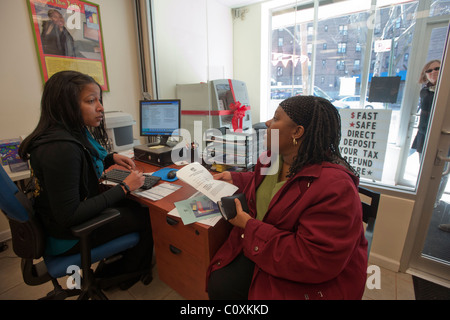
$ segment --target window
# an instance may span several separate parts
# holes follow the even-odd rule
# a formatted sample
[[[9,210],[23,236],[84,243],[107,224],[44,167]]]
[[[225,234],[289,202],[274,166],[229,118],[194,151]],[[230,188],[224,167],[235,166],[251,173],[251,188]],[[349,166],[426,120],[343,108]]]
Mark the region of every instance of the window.
[[[339,34],[343,35],[347,35],[348,33],[348,26],[344,25],[340,25],[339,28]]]
[[[418,161],[413,167],[407,157],[415,132],[414,121],[408,124],[409,119],[413,118],[417,110],[418,97],[417,90],[417,64],[423,65],[426,61],[419,60],[422,48],[419,39],[424,30],[416,30],[417,26],[423,26],[427,23],[416,23],[421,19],[450,14],[450,0],[430,0],[426,1],[408,0],[378,0],[376,6],[372,6],[372,0],[345,0],[327,4],[319,4],[317,13],[312,6],[298,6],[294,0],[290,10],[285,7],[272,11],[272,31],[282,28],[293,43],[289,47],[284,44],[282,52],[300,57],[299,63],[290,62],[282,66],[284,71],[282,77],[276,77],[277,67],[272,67],[271,78],[277,78],[277,85],[295,88],[302,87],[302,94],[315,94],[320,90],[337,106],[363,107],[369,109],[387,110],[390,118],[384,162],[381,169],[383,174],[375,179],[362,175],[360,181],[411,190],[415,189],[419,172]],[[400,77],[400,83],[395,102],[369,102],[368,99],[373,78],[392,77]],[[442,48],[445,35],[431,35],[430,43],[437,42]],[[310,31],[311,25],[318,25],[315,29],[317,44],[306,36]],[[280,100],[272,99],[269,108],[276,109]],[[417,95],[417,100],[410,103],[401,103],[413,95]],[[429,53],[427,59],[429,60],[439,54]],[[414,76],[407,77],[408,72],[414,72]],[[274,114],[269,109],[267,115]],[[334,50],[328,50],[332,45]]]
[[[283,68],[281,67],[277,67],[277,76],[283,76]]]
[[[341,42],[342,43],[338,43],[338,48],[337,52],[340,53],[346,53],[347,43]]]
[[[337,70],[341,70],[341,71],[345,69],[345,61],[343,60],[337,60],[336,64],[336,68]]]

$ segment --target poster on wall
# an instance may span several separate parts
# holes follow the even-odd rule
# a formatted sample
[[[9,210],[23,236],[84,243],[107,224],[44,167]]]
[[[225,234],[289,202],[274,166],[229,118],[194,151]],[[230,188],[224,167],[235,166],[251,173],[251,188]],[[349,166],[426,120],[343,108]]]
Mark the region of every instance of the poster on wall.
[[[361,177],[380,181],[382,177],[384,163],[386,152],[392,110],[382,109],[377,110],[371,109],[340,109],[339,112],[341,116],[341,136],[340,151],[342,155],[354,169],[358,172]]]
[[[65,70],[75,70],[92,76],[101,86],[103,91],[109,91],[109,87],[107,74],[99,6],[88,1],[70,0],[27,0],[42,76],[45,83],[54,73]]]

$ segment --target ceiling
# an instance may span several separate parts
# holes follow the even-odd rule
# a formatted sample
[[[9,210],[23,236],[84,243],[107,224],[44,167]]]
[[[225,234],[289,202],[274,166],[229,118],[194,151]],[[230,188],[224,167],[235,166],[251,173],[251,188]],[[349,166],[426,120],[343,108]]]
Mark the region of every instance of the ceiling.
[[[218,2],[231,8],[237,8],[249,5],[266,1],[267,0],[217,0]]]

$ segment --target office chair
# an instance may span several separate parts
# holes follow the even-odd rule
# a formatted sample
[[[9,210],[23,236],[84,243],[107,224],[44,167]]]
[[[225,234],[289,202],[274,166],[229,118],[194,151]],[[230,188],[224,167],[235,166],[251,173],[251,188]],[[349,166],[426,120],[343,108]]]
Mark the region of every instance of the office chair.
[[[132,233],[122,236],[95,248],[90,247],[90,234],[96,229],[120,217],[120,212],[115,209],[107,209],[100,215],[72,229],[73,235],[80,239],[80,254],[65,256],[51,256],[45,254],[45,234],[41,224],[35,215],[31,201],[27,197],[14,183],[9,177],[3,168],[0,168],[0,208],[6,216],[10,225],[13,249],[16,255],[22,258],[21,265],[23,279],[26,284],[33,286],[52,281],[54,288],[44,299],[64,299],[68,297],[78,295],[78,299],[108,299],[101,289],[114,284],[119,283],[142,274],[141,281],[146,285],[152,280],[141,273],[126,274],[114,278],[102,279],[96,279],[90,264],[101,261],[98,268],[109,262],[105,259],[112,257],[116,259],[120,258],[120,253],[136,245],[139,240],[139,233]],[[57,279],[68,275],[68,266],[77,266],[82,272],[81,289],[63,289],[59,284]],[[33,260],[40,260],[35,264]]]
[[[363,220],[366,225],[365,236],[368,242],[368,257],[370,254],[371,244],[372,244],[374,228],[379,204],[380,197],[380,193],[360,186],[358,188],[359,193],[367,197],[370,202],[363,199],[361,200],[362,204],[363,214]]]

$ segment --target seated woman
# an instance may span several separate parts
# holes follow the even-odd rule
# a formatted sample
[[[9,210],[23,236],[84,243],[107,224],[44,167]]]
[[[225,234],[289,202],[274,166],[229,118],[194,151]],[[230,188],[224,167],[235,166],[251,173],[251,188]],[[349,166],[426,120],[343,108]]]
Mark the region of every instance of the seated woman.
[[[253,172],[224,172],[214,177],[234,184],[245,194],[250,212],[244,212],[239,200],[235,200],[238,214],[234,219],[229,220],[234,226],[228,238],[212,259],[207,276],[207,288],[210,299],[361,299],[365,288],[367,264],[367,242],[364,236],[361,201],[357,190],[359,179],[355,172],[340,154],[339,145],[341,134],[340,116],[335,107],[327,100],[312,96],[295,96],[285,100],[280,104],[271,120],[267,121],[267,140],[268,154],[261,156]],[[275,172],[267,172],[269,166],[275,167]],[[277,131],[279,140],[273,138]],[[272,154],[279,150],[279,156]]]
[[[68,255],[80,252],[78,240],[71,233],[71,228],[98,215],[105,209],[111,207],[117,208],[121,214],[120,218],[100,228],[92,235],[91,244],[97,246],[123,235],[133,232],[140,232],[140,242],[123,254],[123,258],[103,271],[103,276],[114,276],[118,274],[133,274],[142,271],[142,275],[151,276],[151,265],[153,246],[153,241],[148,209],[126,198],[126,194],[141,187],[144,182],[143,174],[136,171],[134,162],[127,157],[117,154],[108,154],[101,144],[106,144],[107,136],[104,125],[104,109],[102,103],[102,91],[100,85],[90,76],[74,71],[63,71],[53,75],[45,84],[41,102],[41,115],[37,127],[20,145],[19,154],[25,160],[29,159],[36,184],[34,208],[48,236],[46,246],[46,253],[56,255]],[[124,184],[115,186],[101,193],[99,187],[99,179],[104,169],[114,164],[120,165],[132,171],[130,175],[124,180]],[[120,286],[123,290],[139,280],[140,276],[135,275]]]

